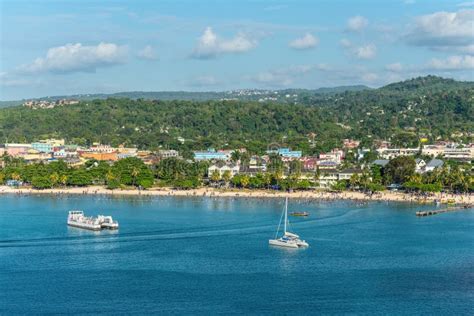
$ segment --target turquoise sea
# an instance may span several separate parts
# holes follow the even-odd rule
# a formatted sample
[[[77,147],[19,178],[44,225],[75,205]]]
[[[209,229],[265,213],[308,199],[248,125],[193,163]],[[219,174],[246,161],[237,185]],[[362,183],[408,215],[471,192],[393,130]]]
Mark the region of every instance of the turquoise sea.
[[[474,311],[474,210],[468,210],[421,218],[415,216],[415,211],[435,207],[404,204],[375,202],[363,205],[347,202],[322,202],[290,199],[289,211],[310,211],[309,218],[291,218],[293,230],[310,243],[309,249],[297,250],[268,247],[268,239],[274,236],[284,203],[283,199],[184,197],[144,197],[126,198],[98,196],[30,196],[0,195],[0,314],[145,314],[245,314],[268,315],[291,314],[297,315],[320,314],[472,315]],[[94,232],[66,227],[67,212],[71,209],[80,209],[91,215],[104,214],[111,215],[120,222],[121,230]]]

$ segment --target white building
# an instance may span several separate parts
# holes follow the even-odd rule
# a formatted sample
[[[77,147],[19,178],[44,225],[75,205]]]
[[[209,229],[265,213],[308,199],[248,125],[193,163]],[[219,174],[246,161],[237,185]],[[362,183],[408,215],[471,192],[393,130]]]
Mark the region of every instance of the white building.
[[[239,173],[240,167],[239,165],[235,164],[213,164],[215,165],[211,165],[208,169],[208,175],[209,177],[216,171],[220,173],[218,174],[222,177],[226,171],[229,171],[231,176],[232,177]]]

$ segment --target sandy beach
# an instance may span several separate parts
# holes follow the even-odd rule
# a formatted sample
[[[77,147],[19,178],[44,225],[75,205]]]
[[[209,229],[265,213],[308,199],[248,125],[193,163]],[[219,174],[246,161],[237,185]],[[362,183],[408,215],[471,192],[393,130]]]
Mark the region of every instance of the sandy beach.
[[[154,188],[149,190],[123,189],[111,190],[98,186],[93,186],[81,188],[60,188],[40,190],[29,188],[14,188],[6,186],[0,186],[0,194],[46,194],[53,195],[72,194],[97,195],[152,196],[201,196],[224,197],[243,197],[266,198],[280,198],[285,197],[305,199],[330,200],[346,200],[369,201],[386,201],[420,203],[434,202],[436,200],[446,203],[449,201],[458,204],[474,204],[474,194],[453,194],[439,193],[426,196],[422,196],[400,192],[386,191],[370,195],[359,192],[346,191],[337,193],[319,190],[288,192],[284,192],[265,190],[250,190],[201,188],[190,190],[175,190],[167,188]]]

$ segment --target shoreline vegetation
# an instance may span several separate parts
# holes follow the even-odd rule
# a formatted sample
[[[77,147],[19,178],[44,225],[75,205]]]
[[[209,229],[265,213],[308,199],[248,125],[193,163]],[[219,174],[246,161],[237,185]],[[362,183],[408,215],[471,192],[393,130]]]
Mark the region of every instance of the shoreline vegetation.
[[[16,188],[5,186],[0,186],[0,194],[35,195],[35,194],[48,195],[97,195],[120,196],[166,196],[189,197],[197,196],[218,197],[270,198],[280,198],[285,197],[301,199],[328,200],[348,200],[366,202],[372,201],[395,202],[404,202],[424,204],[439,202],[443,204],[447,204],[470,205],[474,204],[474,195],[468,193],[464,194],[434,193],[427,195],[423,195],[403,192],[385,191],[370,194],[354,191],[345,191],[339,192],[316,190],[286,192],[270,190],[252,189],[227,189],[201,188],[186,190],[164,188],[144,190],[134,189],[116,189],[112,190],[102,186],[77,187],[46,189],[20,188]]]

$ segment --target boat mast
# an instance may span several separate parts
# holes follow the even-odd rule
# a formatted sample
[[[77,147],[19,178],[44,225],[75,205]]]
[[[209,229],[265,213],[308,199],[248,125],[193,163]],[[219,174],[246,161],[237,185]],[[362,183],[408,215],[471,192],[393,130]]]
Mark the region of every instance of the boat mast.
[[[284,234],[286,234],[287,230],[287,213],[288,201],[288,197],[286,197],[285,204],[285,212],[284,227]]]

